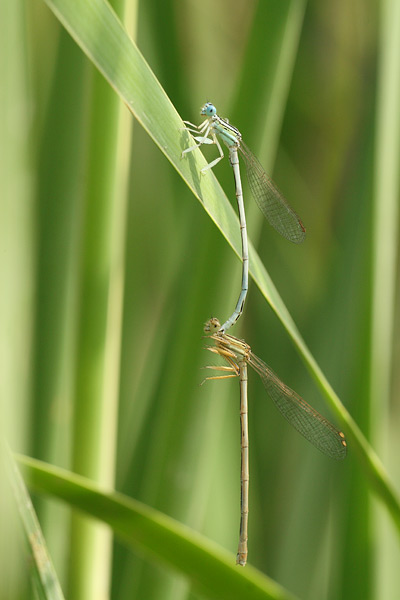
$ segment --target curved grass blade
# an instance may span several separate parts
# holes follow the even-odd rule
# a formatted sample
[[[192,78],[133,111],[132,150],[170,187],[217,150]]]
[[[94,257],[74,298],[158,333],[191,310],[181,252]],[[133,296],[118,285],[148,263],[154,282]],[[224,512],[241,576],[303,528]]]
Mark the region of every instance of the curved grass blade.
[[[1,450],[2,454],[1,460],[7,461],[7,474],[13,494],[27,545],[29,549],[29,555],[31,571],[31,582],[37,596],[40,600],[64,600],[64,596],[55,570],[51,560],[41,528],[29,494],[13,456],[3,441]]]
[[[207,598],[222,600],[293,600],[293,596],[278,584],[249,565],[245,571],[237,568],[234,563],[233,555],[205,537],[168,516],[136,500],[115,492],[104,492],[86,478],[28,457],[19,455],[17,458],[28,484],[41,493],[50,494],[85,512],[109,525],[118,536],[137,551],[147,554],[154,561],[166,564],[191,579],[195,587]]]

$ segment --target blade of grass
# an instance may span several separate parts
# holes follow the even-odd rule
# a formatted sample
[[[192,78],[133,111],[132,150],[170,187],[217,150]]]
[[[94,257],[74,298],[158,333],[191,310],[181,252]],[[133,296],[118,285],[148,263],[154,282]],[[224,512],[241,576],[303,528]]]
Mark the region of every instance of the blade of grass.
[[[29,484],[37,491],[50,494],[95,517],[108,524],[118,536],[131,546],[162,561],[189,577],[197,588],[209,598],[232,600],[254,600],[258,599],[289,600],[295,598],[280,586],[250,566],[240,569],[236,566],[233,555],[224,550],[204,537],[167,516],[139,502],[118,493],[105,493],[88,480],[69,472],[20,455],[17,459]]]
[[[398,109],[400,101],[400,4],[387,0],[382,5],[381,46],[379,68],[375,158],[375,184],[373,226],[372,303],[371,328],[371,397],[373,413],[371,421],[376,423],[380,423],[383,407],[387,412],[390,399],[390,384],[393,344],[396,276],[396,264],[398,244],[398,216],[400,141],[400,115]]]
[[[289,90],[301,32],[307,0],[293,0],[277,4],[273,2],[263,2],[258,5],[254,16],[252,30],[247,47],[243,66],[241,70],[241,78],[237,87],[237,94],[232,111],[232,115],[239,116],[241,125],[246,132],[246,143],[253,149],[253,142],[259,133],[259,118],[265,121],[264,130],[269,133],[265,138],[265,142],[259,155],[263,157],[263,166],[270,172],[276,152]],[[254,84],[257,80],[257,92],[252,100],[252,111],[248,110],[247,103],[244,104],[242,100]],[[267,36],[269,43],[269,54],[260,58],[260,51]]]
[[[34,276],[34,218],[32,184],[34,180],[31,155],[32,135],[31,123],[33,106],[31,81],[28,75],[30,58],[25,36],[26,26],[26,3],[18,1],[11,3],[0,3],[0,33],[2,49],[0,53],[0,77],[1,81],[0,98],[0,203],[1,207],[0,228],[0,280],[1,284],[0,305],[0,360],[1,366],[0,389],[0,431],[14,448],[26,451],[30,441],[28,424],[29,420],[30,374]],[[26,598],[27,573],[20,571],[24,557],[19,538],[15,534],[18,523],[14,508],[11,490],[5,483],[7,466],[0,455],[0,479],[1,483],[0,506],[0,598]]]
[[[181,150],[189,141],[186,133],[182,131],[182,122],[147,64],[116,18],[108,4],[101,0],[85,0],[81,2],[69,2],[65,0],[45,0],[74,38],[124,100],[131,111],[183,178],[239,256],[240,252],[240,238],[236,215],[213,174],[209,173],[200,178],[200,170],[206,163],[200,152],[196,152],[186,160],[180,160]],[[355,450],[371,484],[386,505],[400,533],[400,502],[379,459],[348,412],[342,404],[306,345],[256,252],[250,246],[250,273],[291,338],[300,355],[335,413],[341,422],[350,442],[350,447]]]
[[[0,296],[0,360],[2,367],[2,375],[0,379],[0,394],[1,424],[10,442],[21,450],[27,448],[27,401],[29,385],[29,367],[31,346],[34,255],[32,250],[34,214],[32,196],[33,169],[29,151],[30,141],[30,115],[32,108],[32,97],[28,73],[28,51],[25,43],[20,43],[25,26],[25,7],[20,1],[8,6],[2,3],[0,10],[0,34],[2,41],[2,51],[0,55],[0,75],[1,79],[0,106],[2,117],[0,124],[0,184],[1,206],[0,231],[0,275],[2,292]]]
[[[399,206],[400,118],[399,110],[400,96],[400,4],[391,0],[384,0],[380,5],[378,72],[373,209],[372,253],[372,300],[370,330],[370,385],[371,437],[394,472],[396,472],[397,452],[397,430],[392,440],[390,433],[396,429],[392,419],[392,398],[391,387],[394,362],[393,353],[393,341],[395,329],[395,316],[397,267],[399,240]],[[399,552],[385,515],[379,510],[376,515],[375,529],[378,560],[376,570],[377,587],[379,596],[384,597],[390,594],[390,590],[398,589],[399,579],[397,567]]]
[[[7,460],[8,477],[13,493],[24,532],[33,568],[33,574],[31,574],[32,583],[40,600],[64,600],[64,596],[50,557],[47,548],[38,520],[29,495],[14,459],[8,449],[4,449],[4,456]]]
[[[259,3],[253,21],[253,29],[247,49],[236,99],[232,113],[241,117],[236,121],[241,123],[246,132],[246,143],[254,150],[257,146],[252,143],[260,132],[260,123],[264,124],[262,128],[262,138],[257,140],[261,147],[256,156],[262,157],[262,163],[268,173],[271,173],[275,160],[292,77],[303,23],[307,0],[294,0],[278,5],[274,2]],[[256,246],[265,220],[253,202],[246,209],[248,226],[253,242]],[[242,99],[255,80],[260,83],[252,101],[252,111],[247,111],[247,103],[243,103]],[[258,58],[266,35],[269,40],[269,48],[268,57]]]
[[[118,98],[98,71],[94,71],[92,79],[92,99],[89,132],[89,146],[84,206],[83,241],[79,267],[80,283],[78,334],[76,357],[73,460],[74,471],[112,488],[114,483],[119,387],[119,376],[122,321],[125,233],[130,147],[130,124]],[[87,599],[107,595],[110,585],[112,538],[108,530],[79,515],[73,514],[71,528],[71,553],[75,558],[70,564],[70,593],[75,598]],[[124,12],[124,0],[113,3],[120,14]]]

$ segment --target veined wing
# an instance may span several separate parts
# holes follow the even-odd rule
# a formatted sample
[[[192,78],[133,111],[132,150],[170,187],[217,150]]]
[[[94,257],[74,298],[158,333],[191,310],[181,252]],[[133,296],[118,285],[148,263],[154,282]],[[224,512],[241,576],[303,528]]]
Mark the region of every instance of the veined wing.
[[[299,217],[287,202],[282,194],[275,184],[267,175],[258,160],[246,145],[240,140],[239,150],[243,157],[246,165],[247,175],[250,187],[258,206],[270,224],[284,237],[290,241],[297,244],[302,242],[305,238],[305,228]]]
[[[297,431],[301,434],[318,449],[328,456],[337,460],[344,459],[347,451],[345,439],[343,433],[338,431],[330,422],[321,415],[306,402],[294,391],[283,383],[271,369],[260,359],[251,352],[248,358],[248,362],[252,367],[260,376],[267,391],[274,403],[281,413]]]

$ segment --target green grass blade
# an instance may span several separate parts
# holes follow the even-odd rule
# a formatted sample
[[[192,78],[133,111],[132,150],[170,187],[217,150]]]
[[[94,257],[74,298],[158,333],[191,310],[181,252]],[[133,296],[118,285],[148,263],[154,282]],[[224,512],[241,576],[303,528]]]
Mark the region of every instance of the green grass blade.
[[[21,522],[29,552],[30,559],[33,566],[33,571],[31,575],[32,584],[36,592],[37,596],[40,600],[64,600],[64,598],[58,578],[49,555],[43,534],[29,495],[14,459],[8,449],[3,458],[7,457],[8,465],[7,463],[8,478],[11,486]]]
[[[233,117],[240,119],[241,126],[246,132],[246,142],[254,152],[254,143],[259,133],[260,120],[265,122],[263,129],[268,133],[259,156],[263,156],[263,165],[269,174],[277,149],[285,110],[294,68],[307,0],[294,0],[278,4],[266,1],[258,4],[253,20],[253,26],[247,47],[232,113]],[[254,84],[257,80],[257,92],[252,99],[252,109],[250,112],[243,99]],[[269,45],[269,53],[260,60],[260,52],[267,37]]]
[[[119,378],[123,299],[123,272],[130,155],[130,125],[127,112],[123,111],[119,99],[98,71],[91,73],[91,103],[89,109],[88,148],[83,206],[83,220],[81,250],[79,261],[78,329],[76,355],[73,457],[72,468],[76,472],[109,487],[114,487],[115,459],[118,422]],[[110,587],[111,575],[112,543],[110,532],[80,515],[73,514],[71,526],[71,553],[75,558],[69,565],[70,594],[75,598],[89,599],[97,597]],[[116,10],[123,15],[123,2],[113,2]]]
[[[371,297],[370,348],[370,360],[369,367],[371,439],[393,472],[397,473],[398,439],[398,423],[394,407],[396,403],[396,391],[392,388],[393,376],[396,372],[395,340],[396,336],[396,307],[398,278],[399,220],[399,202],[400,180],[399,175],[400,153],[400,3],[389,0],[384,0],[379,5],[379,37],[374,174],[371,278],[372,282]],[[383,598],[399,587],[399,574],[396,566],[399,556],[397,542],[389,525],[385,514],[380,510],[375,512],[374,526],[376,555],[380,557],[377,568],[377,595]]]
[[[400,12],[398,3],[387,1],[382,3],[381,47],[379,66],[376,144],[375,149],[375,183],[373,229],[373,261],[372,268],[373,290],[372,294],[371,389],[372,410],[380,415],[384,404],[387,408],[390,401],[390,386],[392,359],[396,293],[396,266],[399,236],[398,218],[399,214],[399,201],[400,115],[398,109],[400,98]]]
[[[85,478],[27,457],[19,456],[18,461],[22,468],[28,484],[41,493],[50,494],[62,500],[109,525],[117,535],[134,548],[167,564],[191,579],[194,586],[207,597],[222,600],[268,600],[294,600],[293,596],[277,584],[250,566],[243,570],[236,566],[234,556],[208,540],[204,537],[167,516],[137,501],[118,493],[106,494]]]

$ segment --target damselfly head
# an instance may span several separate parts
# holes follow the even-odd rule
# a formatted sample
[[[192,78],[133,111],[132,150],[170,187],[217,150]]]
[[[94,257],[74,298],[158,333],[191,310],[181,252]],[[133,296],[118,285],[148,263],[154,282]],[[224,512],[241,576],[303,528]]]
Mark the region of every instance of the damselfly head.
[[[208,117],[212,117],[212,116],[216,115],[217,111],[215,107],[211,102],[207,102],[202,108],[201,111],[201,115],[204,115]]]
[[[205,323],[204,330],[207,333],[215,333],[220,329],[221,325],[218,319],[218,318],[213,317],[210,319]]]

